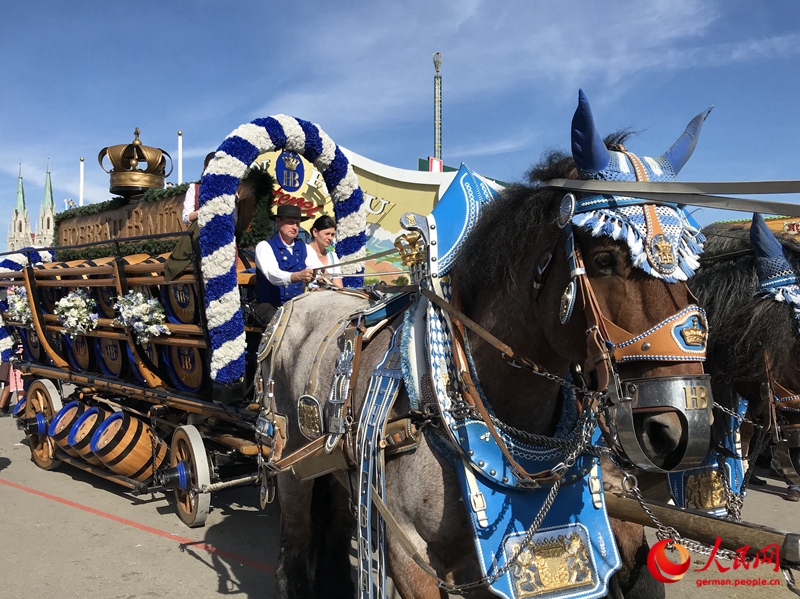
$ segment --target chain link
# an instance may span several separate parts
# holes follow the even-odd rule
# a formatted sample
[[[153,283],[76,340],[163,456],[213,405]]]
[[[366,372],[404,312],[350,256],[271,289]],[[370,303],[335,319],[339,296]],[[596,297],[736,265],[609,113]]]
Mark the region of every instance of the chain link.
[[[626,472],[613,456],[610,461],[623,473],[623,491],[636,499],[641,507],[656,526],[656,537],[660,540],[668,539],[683,546],[690,551],[705,556],[710,556],[714,551],[714,547],[683,537],[675,528],[666,526],[657,518],[647,504],[638,487],[638,481],[634,475]],[[716,551],[716,556],[728,560],[743,559],[735,551],[719,548]]]
[[[732,417],[741,422],[747,423],[758,429],[763,429],[764,426],[753,421],[747,418],[728,408],[723,406],[715,401],[713,407]]]

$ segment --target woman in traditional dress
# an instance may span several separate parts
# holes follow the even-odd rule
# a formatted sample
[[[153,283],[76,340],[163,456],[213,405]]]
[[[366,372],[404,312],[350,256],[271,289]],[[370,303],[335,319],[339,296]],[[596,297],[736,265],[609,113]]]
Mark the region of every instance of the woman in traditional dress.
[[[324,214],[318,218],[313,224],[311,229],[312,241],[307,245],[309,253],[314,253],[317,257],[322,265],[329,267],[319,273],[331,280],[337,287],[342,287],[341,269],[334,267],[339,261],[334,251],[329,251],[334,241],[336,224],[333,218]]]

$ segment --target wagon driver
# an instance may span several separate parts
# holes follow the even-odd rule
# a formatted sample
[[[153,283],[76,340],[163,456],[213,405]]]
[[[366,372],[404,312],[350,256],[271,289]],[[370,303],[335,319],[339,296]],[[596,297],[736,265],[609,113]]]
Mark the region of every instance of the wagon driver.
[[[271,239],[260,242],[256,247],[257,284],[256,295],[257,302],[253,307],[255,314],[267,325],[277,309],[291,299],[303,293],[305,285],[311,282],[315,277],[314,268],[324,268],[315,252],[309,252],[305,243],[297,239],[300,231],[300,222],[311,217],[304,217],[300,208],[294,205],[282,205],[277,207],[276,214],[269,216],[274,222],[275,233]]]

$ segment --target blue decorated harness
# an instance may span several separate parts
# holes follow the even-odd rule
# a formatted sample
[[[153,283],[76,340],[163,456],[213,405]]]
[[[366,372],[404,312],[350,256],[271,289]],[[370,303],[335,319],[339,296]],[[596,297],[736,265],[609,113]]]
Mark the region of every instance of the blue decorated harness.
[[[623,386],[615,372],[613,358],[688,361],[704,359],[707,325],[703,311],[693,306],[635,337],[603,316],[588,280],[574,232],[574,227],[627,242],[637,267],[668,282],[686,279],[694,270],[703,239],[680,206],[654,206],[646,201],[615,197],[564,198],[559,216],[573,279],[562,301],[561,321],[569,320],[577,294],[582,293],[588,325],[587,337],[599,392],[576,386],[518,355],[451,305],[450,270],[484,205],[497,195],[487,183],[463,165],[431,215],[405,214],[400,223],[409,232],[396,242],[416,284],[410,290],[417,291],[381,362],[374,368],[356,432],[355,455],[361,599],[384,596],[386,573],[383,548],[388,528],[419,566],[450,592],[485,586],[498,596],[517,599],[533,596],[590,599],[607,595],[609,578],[621,565],[605,506],[603,481],[598,456],[610,450],[598,447],[601,432],[597,425],[598,408],[604,405],[611,443],[621,445],[635,464],[644,461],[623,439],[622,423],[633,431],[632,404],[646,405],[653,392],[645,379]],[[439,418],[441,432],[425,432],[433,447],[454,464],[459,480],[481,570],[480,580],[464,585],[447,584],[415,551],[384,502],[384,453],[391,437],[386,420],[404,382],[413,412]],[[531,436],[498,421],[482,391],[469,352],[467,329],[500,350],[511,364],[562,383],[562,419],[554,437]],[[706,377],[674,377],[705,400],[685,409],[696,413],[690,436],[707,430],[711,406]],[[345,336],[345,350],[339,356],[328,402],[335,404],[349,389],[347,382],[354,376],[351,346]],[[642,173],[675,173],[681,168],[687,150],[672,152],[662,162],[642,161],[625,152],[639,181]],[[330,418],[317,440],[317,454],[341,449],[343,433]],[[365,335],[364,314],[359,312],[351,338],[358,343]],[[682,464],[699,465],[708,445],[707,431],[702,455],[688,450]],[[320,404],[299,403],[297,408],[318,414],[307,422],[322,423]],[[644,357],[629,347],[642,340],[658,349]],[[600,175],[623,167],[606,156]],[[591,171],[573,149],[582,176]],[[583,94],[576,118],[589,112]],[[545,273],[553,249],[538,272]],[[414,439],[411,427],[399,437]],[[374,527],[370,522],[374,508],[379,513]],[[374,548],[378,569],[372,569]],[[584,396],[576,402],[575,389]]]

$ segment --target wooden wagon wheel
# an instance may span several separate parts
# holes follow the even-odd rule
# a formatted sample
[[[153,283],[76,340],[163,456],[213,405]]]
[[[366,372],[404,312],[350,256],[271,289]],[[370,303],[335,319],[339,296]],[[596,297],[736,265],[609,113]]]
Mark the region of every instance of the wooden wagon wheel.
[[[61,398],[56,386],[48,379],[37,379],[31,385],[26,393],[25,412],[25,418],[30,422],[39,420],[39,427],[29,427],[29,430],[37,430],[37,432],[29,432],[27,438],[31,452],[32,459],[41,469],[50,470],[57,468],[62,463],[54,458],[56,443],[47,435],[47,428],[51,420],[62,408]]]
[[[190,527],[199,527],[204,525],[210,509],[210,493],[197,493],[197,489],[210,484],[210,469],[203,441],[197,429],[191,425],[185,425],[177,428],[173,434],[170,455],[170,466],[175,467],[182,461],[187,472],[185,490],[178,488],[174,489],[178,515],[185,524]]]

